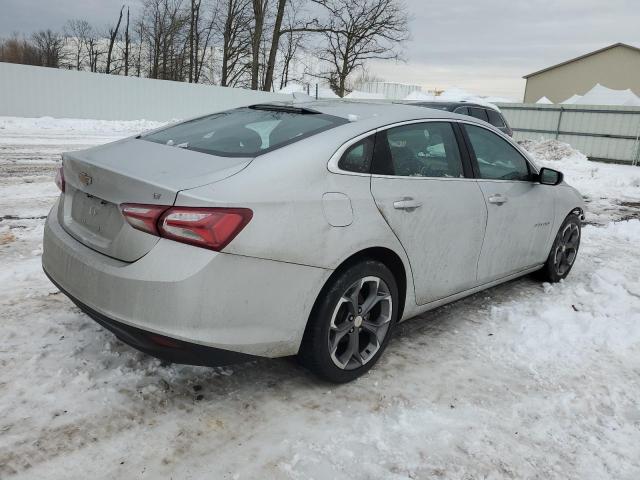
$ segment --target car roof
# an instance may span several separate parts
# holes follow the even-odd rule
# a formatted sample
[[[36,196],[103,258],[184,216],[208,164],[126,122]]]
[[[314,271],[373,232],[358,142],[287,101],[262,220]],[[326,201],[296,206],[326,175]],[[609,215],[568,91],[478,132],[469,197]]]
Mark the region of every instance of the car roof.
[[[451,119],[470,118],[442,110],[427,109],[418,105],[385,102],[363,101],[351,101],[343,99],[319,100],[304,102],[272,102],[261,105],[307,110],[343,118],[353,122],[360,122],[370,120],[378,120],[381,125],[409,120],[422,119]]]
[[[389,125],[406,121],[423,120],[461,120],[467,123],[476,123],[484,127],[492,126],[486,122],[466,115],[462,115],[444,110],[426,108],[422,106],[399,103],[366,101],[353,101],[342,99],[332,99],[328,100],[321,100],[285,102],[271,102],[258,105],[263,108],[271,106],[275,108],[298,110],[305,110],[334,116],[346,119],[349,122],[335,129],[330,129],[336,140],[343,136],[348,139],[356,135]]]

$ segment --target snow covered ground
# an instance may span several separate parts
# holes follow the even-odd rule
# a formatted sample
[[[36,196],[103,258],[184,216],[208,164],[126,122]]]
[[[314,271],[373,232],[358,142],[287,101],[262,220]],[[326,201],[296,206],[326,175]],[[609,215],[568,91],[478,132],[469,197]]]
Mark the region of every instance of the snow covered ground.
[[[42,221],[58,192],[51,179],[58,152],[107,141],[157,126],[148,122],[104,122],[0,118],[0,478],[40,478],[391,479],[527,479],[640,479],[640,219],[640,168],[592,163],[573,150],[555,143],[526,145],[542,163],[565,171],[566,178],[587,196],[589,211],[578,261],[566,282],[547,286],[528,277],[492,289],[402,324],[378,366],[358,382],[338,387],[322,383],[288,359],[259,361],[220,369],[168,365],[130,349],[85,316],[50,284],[40,269]]]

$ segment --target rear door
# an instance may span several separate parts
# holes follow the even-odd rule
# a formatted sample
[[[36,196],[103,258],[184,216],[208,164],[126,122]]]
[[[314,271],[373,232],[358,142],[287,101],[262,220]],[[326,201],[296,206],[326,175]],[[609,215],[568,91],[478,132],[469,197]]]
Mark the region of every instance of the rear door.
[[[478,278],[481,283],[486,283],[544,262],[547,256],[546,246],[554,220],[554,193],[551,187],[543,185],[535,181],[535,172],[521,153],[506,140],[489,129],[478,125],[463,124],[470,147],[470,152],[488,211],[488,215],[485,238],[478,266]]]
[[[457,127],[448,122],[435,121],[409,124],[388,129],[377,133],[372,170],[371,190],[378,208],[406,251],[412,268],[417,304],[425,304],[473,287],[476,283],[476,270],[483,239],[487,213],[481,190],[471,175],[470,166],[464,162],[455,132]]]

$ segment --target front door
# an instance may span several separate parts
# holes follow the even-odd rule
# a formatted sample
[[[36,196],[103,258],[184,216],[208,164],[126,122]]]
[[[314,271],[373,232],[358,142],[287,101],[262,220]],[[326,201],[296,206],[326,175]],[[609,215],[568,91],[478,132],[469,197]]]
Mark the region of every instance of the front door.
[[[484,243],[478,266],[478,278],[481,283],[486,283],[544,262],[548,256],[547,245],[554,219],[554,195],[553,188],[534,181],[535,173],[523,155],[513,146],[499,135],[486,128],[474,125],[464,124],[471,147],[471,154],[476,160],[478,183],[482,191],[488,211],[488,217]]]
[[[372,170],[371,191],[380,211],[407,253],[412,270],[417,303],[422,305],[476,286],[477,264],[483,240],[487,211],[482,192],[474,178],[465,178],[462,159],[453,127],[450,123],[441,121],[417,123],[392,128],[377,134]]]

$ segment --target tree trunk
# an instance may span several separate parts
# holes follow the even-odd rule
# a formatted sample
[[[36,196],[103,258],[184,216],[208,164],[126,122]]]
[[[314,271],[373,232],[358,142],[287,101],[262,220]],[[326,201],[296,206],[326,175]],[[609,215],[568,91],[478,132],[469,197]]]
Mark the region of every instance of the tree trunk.
[[[106,64],[105,73],[109,74],[111,65],[112,54],[113,48],[122,19],[123,15],[124,6],[122,6],[119,14],[119,18],[115,29],[111,29],[110,34],[110,40],[107,55],[107,59]]]
[[[263,89],[265,91],[271,91],[273,83],[273,79],[277,54],[279,47],[281,32],[281,28],[287,0],[278,0],[278,3],[271,45],[267,63],[267,67]]]
[[[252,52],[251,75],[251,90],[258,90],[259,86],[259,64],[260,46],[262,38],[264,24],[266,5],[266,0],[253,0],[254,23],[254,27],[252,39]]]
[[[129,32],[130,18],[130,10],[128,6],[127,11],[127,17],[125,33],[125,40],[124,63],[124,75],[127,76],[129,75],[129,70],[130,36]]]

